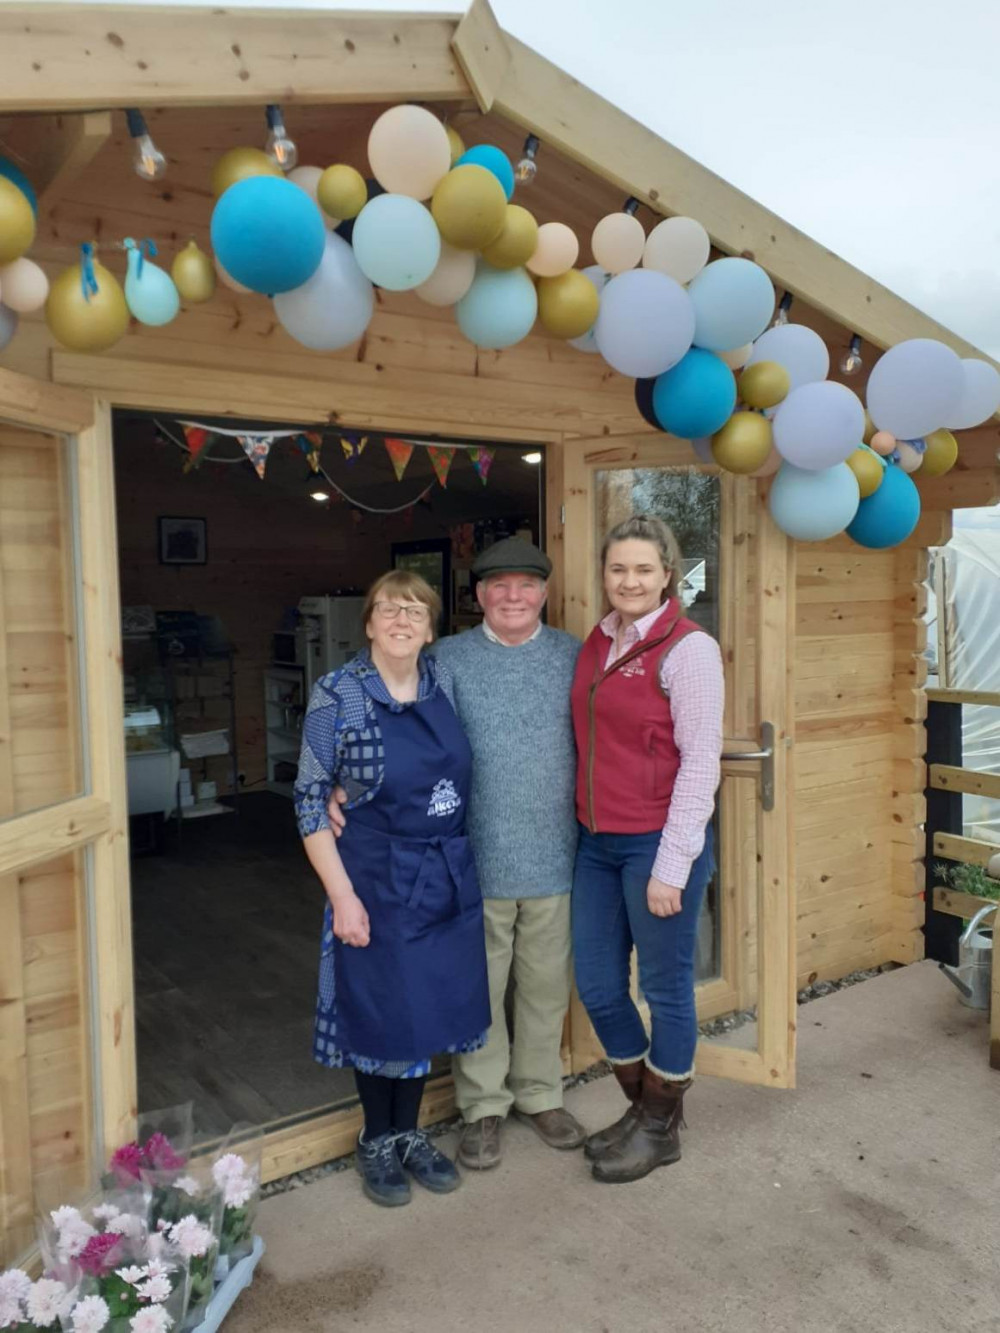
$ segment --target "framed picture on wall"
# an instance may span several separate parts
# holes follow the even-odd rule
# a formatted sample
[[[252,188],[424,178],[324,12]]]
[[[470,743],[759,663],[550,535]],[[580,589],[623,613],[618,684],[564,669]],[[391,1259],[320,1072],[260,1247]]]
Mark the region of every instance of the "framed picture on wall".
[[[199,517],[160,516],[158,520],[159,540],[159,558],[161,563],[180,565],[203,565],[207,563],[207,520]]]
[[[411,571],[424,578],[441,598],[442,614],[439,629],[441,636],[451,632],[451,542],[449,538],[391,544],[392,568]]]

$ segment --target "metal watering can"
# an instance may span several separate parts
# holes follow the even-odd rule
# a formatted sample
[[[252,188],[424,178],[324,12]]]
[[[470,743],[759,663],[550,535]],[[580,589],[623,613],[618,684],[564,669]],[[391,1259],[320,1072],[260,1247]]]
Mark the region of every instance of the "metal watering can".
[[[981,907],[969,921],[959,940],[959,965],[957,969],[943,963],[939,964],[940,969],[959,990],[961,1002],[971,1008],[989,1011],[991,1002],[991,981],[994,929],[990,928],[981,929],[980,924],[985,918],[998,911],[999,904],[988,904]]]

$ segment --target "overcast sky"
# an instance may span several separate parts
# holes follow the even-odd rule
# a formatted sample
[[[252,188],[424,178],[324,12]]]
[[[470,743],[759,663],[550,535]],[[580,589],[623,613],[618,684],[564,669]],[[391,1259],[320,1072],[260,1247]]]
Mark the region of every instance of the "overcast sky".
[[[631,0],[491,0],[503,27],[744,191],[975,344],[1000,357],[1000,0]],[[441,4],[432,0],[268,1],[268,7],[460,12],[465,0]]]

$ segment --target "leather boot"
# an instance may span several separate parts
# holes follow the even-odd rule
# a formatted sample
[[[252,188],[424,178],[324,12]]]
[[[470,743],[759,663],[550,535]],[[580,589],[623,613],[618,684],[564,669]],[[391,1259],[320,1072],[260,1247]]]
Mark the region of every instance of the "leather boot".
[[[623,1116],[606,1128],[588,1137],[584,1147],[585,1156],[593,1161],[603,1154],[626,1134],[635,1121],[642,1090],[644,1061],[640,1059],[632,1062],[613,1064],[612,1071],[630,1104]]]
[[[627,1183],[641,1179],[657,1167],[679,1161],[681,1154],[679,1129],[683,1121],[683,1098],[691,1083],[691,1078],[680,1082],[666,1081],[645,1067],[643,1075],[642,1095],[633,1124],[620,1140],[594,1161],[592,1172],[595,1179],[607,1183]]]

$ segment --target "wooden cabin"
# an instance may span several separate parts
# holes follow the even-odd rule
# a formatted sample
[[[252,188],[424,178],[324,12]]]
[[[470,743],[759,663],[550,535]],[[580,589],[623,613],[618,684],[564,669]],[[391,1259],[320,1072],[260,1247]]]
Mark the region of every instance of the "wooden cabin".
[[[594,357],[536,333],[506,352],[479,351],[459,334],[450,311],[382,292],[368,334],[344,353],[312,354],[285,335],[267,299],[222,287],[160,330],[136,325],[105,354],[71,353],[54,343],[41,314],[27,317],[0,359],[0,1205],[7,1260],[30,1242],[34,1201],[86,1187],[102,1154],[130,1136],[139,1104],[166,1100],[167,1084],[137,1076],[166,998],[136,999],[148,959],[133,955],[135,848],[131,848],[123,706],[122,605],[217,615],[247,636],[279,629],[271,608],[302,593],[362,583],[389,562],[390,546],[408,532],[331,506],[322,535],[277,513],[300,499],[259,481],[248,466],[184,474],[168,442],[169,480],[153,440],[155,418],[176,436],[178,421],[366,434],[511,448],[510,488],[523,487],[525,450],[541,452],[544,495],[529,525],[555,560],[551,621],[583,636],[600,611],[595,551],[602,527],[692,475],[708,479],[712,531],[694,551],[727,665],[726,757],[719,809],[721,858],[701,1010],[704,1018],[758,1006],[752,1040],[702,1045],[703,1072],[786,1089],[794,1084],[795,987],[862,968],[923,957],[925,550],[948,539],[951,509],[992,503],[998,494],[996,425],[962,433],[960,463],[946,478],[919,482],[925,511],[916,533],[899,549],[868,552],[845,539],[795,547],[769,520],[765,482],[725,475],[694,460],[689,444],[648,428],[635,409],[632,384]],[[530,209],[573,226],[584,264],[594,223],[634,196],[648,230],[662,213],[698,217],[719,253],[752,256],[794,300],[790,317],[820,332],[836,365],[854,334],[864,339],[868,369],[879,350],[911,336],[937,337],[965,356],[982,354],[679,152],[499,28],[484,0],[462,17],[251,10],[6,5],[0,12],[0,146],[23,163],[40,196],[39,235],[29,254],[52,274],[75,261],[81,241],[153,236],[166,263],[192,236],[208,251],[212,164],[230,146],[262,143],[265,104],[281,102],[302,162],[365,164],[367,132],[382,106],[409,100],[435,109],[470,143],[496,143],[517,161],[527,132],[541,141]],[[266,1175],[273,1178],[350,1150],[358,1124],[353,1109],[322,1093],[296,1114],[267,1117]],[[201,514],[214,503],[204,570],[163,570],[157,556],[156,515]],[[257,721],[233,723],[252,778],[261,762],[261,678],[271,652],[247,640],[236,659],[236,708]],[[154,184],[133,174],[125,108],[141,107],[170,170]],[[184,865],[157,881],[183,919],[169,949],[197,960],[201,918],[185,916]],[[438,536],[463,519],[459,484],[435,496],[416,538]],[[581,1009],[567,1022],[567,1069],[582,1069],[600,1055]],[[230,1021],[196,1004],[172,1012],[197,1058],[201,1031]],[[442,1116],[452,1105],[446,1076],[430,1088],[426,1113]],[[301,970],[307,1033],[315,951],[311,942]],[[170,991],[178,1005],[199,983],[191,962]],[[125,255],[100,249],[100,260],[122,276]],[[254,1013],[262,1042],[274,994]],[[501,472],[483,492],[504,508]],[[363,472],[342,473],[326,464],[349,492]],[[518,493],[506,513],[515,522],[528,502]],[[310,1062],[306,1040],[288,1069]],[[326,588],[306,586],[318,563]]]

